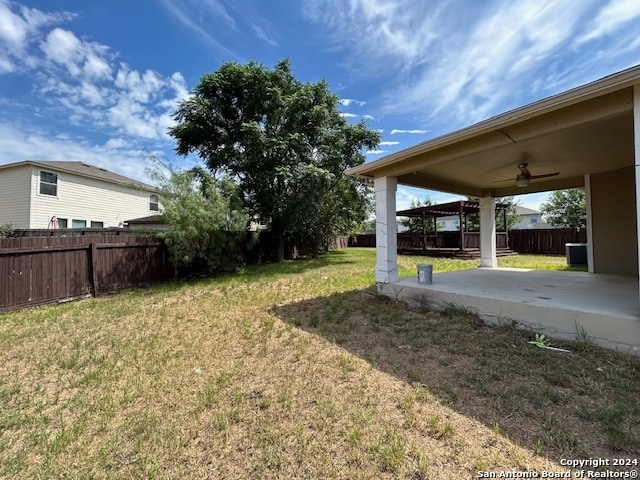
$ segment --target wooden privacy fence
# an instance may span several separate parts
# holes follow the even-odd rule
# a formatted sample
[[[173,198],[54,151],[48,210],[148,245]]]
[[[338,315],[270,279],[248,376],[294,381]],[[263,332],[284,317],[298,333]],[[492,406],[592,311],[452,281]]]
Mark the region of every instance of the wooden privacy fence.
[[[511,249],[519,253],[562,255],[566,254],[565,243],[586,243],[586,229],[565,228],[561,229],[532,229],[514,230],[509,232],[509,241]]]
[[[534,229],[512,230],[508,232],[508,244],[511,249],[519,253],[562,255],[566,254],[565,243],[586,243],[586,229],[568,229]],[[376,234],[363,234],[350,238],[349,247],[376,247]],[[479,247],[479,233],[466,233],[465,238],[465,248]],[[398,246],[402,242],[415,241],[417,247],[420,234],[398,233]],[[446,240],[446,235],[457,235],[457,232],[440,232]],[[498,247],[504,246],[498,240]],[[472,245],[469,241],[478,242]],[[441,247],[446,245],[436,245]]]
[[[0,238],[0,311],[4,311],[47,303],[63,301],[136,287],[167,279],[171,276],[165,245],[161,240],[152,237],[138,236],[76,236],[72,237],[46,237]]]

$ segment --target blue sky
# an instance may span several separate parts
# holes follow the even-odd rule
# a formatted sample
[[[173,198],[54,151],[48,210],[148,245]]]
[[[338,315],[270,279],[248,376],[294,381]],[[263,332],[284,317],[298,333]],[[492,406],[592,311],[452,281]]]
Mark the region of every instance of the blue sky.
[[[255,60],[272,68],[281,58],[289,57],[295,75],[302,81],[315,82],[324,77],[342,101],[341,110],[349,120],[366,119],[370,127],[382,130],[382,144],[367,155],[368,161],[605,76],[640,63],[640,0],[453,0],[449,1],[381,0],[93,0],[0,0],[0,165],[28,159],[85,161],[143,181],[150,153],[179,166],[192,166],[198,159],[175,156],[173,141],[166,133],[178,102],[185,98],[203,74],[217,70],[222,62]],[[437,203],[459,198],[448,194],[399,188],[398,208],[407,207],[412,199],[428,196]],[[522,196],[522,204],[536,209],[545,195]]]

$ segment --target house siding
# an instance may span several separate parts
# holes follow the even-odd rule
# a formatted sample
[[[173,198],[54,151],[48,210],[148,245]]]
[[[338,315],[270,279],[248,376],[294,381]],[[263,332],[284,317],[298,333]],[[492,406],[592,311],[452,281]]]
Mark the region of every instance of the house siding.
[[[7,169],[0,174],[0,225],[7,224],[12,224],[19,228],[29,228],[29,223],[30,199],[29,192],[31,177],[31,167],[27,165]]]
[[[32,202],[31,206],[29,228],[47,228],[53,215],[68,220],[68,227],[72,227],[72,220],[84,220],[88,228],[92,222],[103,222],[103,227],[120,227],[124,221],[157,213],[149,210],[149,196],[151,192],[122,186],[37,166],[33,166],[31,172],[31,194]],[[44,195],[39,193],[39,181],[40,171],[48,171],[58,174],[57,196]]]
[[[591,176],[591,200],[593,232],[594,273],[629,275],[638,276],[638,264],[636,218],[635,209],[631,207],[635,204],[635,189],[633,175],[629,175],[627,171],[617,171]]]

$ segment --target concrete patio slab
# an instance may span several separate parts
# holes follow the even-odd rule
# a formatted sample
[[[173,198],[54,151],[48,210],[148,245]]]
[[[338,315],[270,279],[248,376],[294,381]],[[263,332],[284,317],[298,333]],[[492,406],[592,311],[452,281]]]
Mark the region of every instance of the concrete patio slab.
[[[463,306],[477,312],[484,321],[493,324],[509,323],[554,337],[575,340],[586,336],[595,344],[640,356],[640,302],[638,298],[638,280],[634,277],[611,275],[591,274],[583,272],[567,272],[498,268],[478,268],[476,269],[434,274],[432,285],[419,284],[416,277],[404,278],[394,283],[378,284],[378,291],[390,297],[415,305],[441,309],[449,303]]]

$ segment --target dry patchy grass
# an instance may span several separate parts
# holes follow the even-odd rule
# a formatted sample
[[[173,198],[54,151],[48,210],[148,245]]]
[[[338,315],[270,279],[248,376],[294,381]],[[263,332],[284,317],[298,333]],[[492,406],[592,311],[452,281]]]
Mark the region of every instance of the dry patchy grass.
[[[640,423],[640,360],[586,345],[572,345],[572,355],[561,355],[526,344],[531,335],[512,329],[486,327],[454,307],[446,314],[416,311],[378,296],[372,287],[373,251],[354,249],[315,259],[248,268],[242,273],[189,283],[177,283],[64,305],[42,307],[0,316],[0,478],[399,478],[424,479],[471,478],[477,470],[517,469],[560,470],[559,458],[638,456]],[[436,263],[435,270],[469,266],[465,263],[446,266]],[[404,269],[415,269],[413,258]]]

